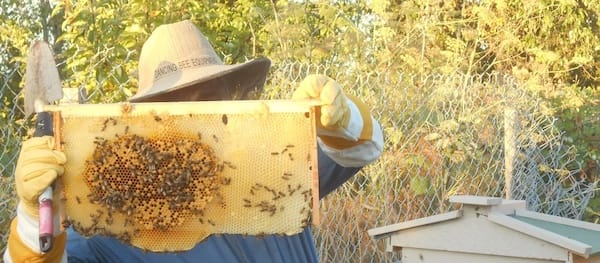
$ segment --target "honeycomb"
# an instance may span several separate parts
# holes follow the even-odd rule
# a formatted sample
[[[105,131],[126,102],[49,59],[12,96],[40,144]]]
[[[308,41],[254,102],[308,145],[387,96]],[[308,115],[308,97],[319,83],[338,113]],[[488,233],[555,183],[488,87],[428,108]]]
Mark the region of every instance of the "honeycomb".
[[[114,104],[57,106],[51,109],[59,113],[61,122],[57,123],[62,147],[67,157],[64,174],[61,178],[65,220],[84,236],[101,235],[115,237],[124,243],[155,252],[188,250],[210,235],[227,233],[260,236],[270,234],[291,235],[301,232],[304,227],[314,222],[318,203],[318,184],[316,172],[316,148],[313,107],[308,103],[285,101],[224,101],[217,102]]]
[[[87,162],[83,175],[86,183],[91,192],[88,198],[93,204],[101,204],[108,213],[107,220],[111,219],[114,212],[126,214],[126,225],[132,215],[136,223],[147,229],[164,229],[183,224],[183,219],[191,213],[201,216],[205,207],[219,192],[220,185],[226,184],[231,180],[220,175],[224,165],[219,163],[211,148],[203,144],[197,140],[185,138],[180,135],[178,140],[147,139],[137,135],[126,134],[109,141],[99,136],[94,142],[95,149],[92,155],[92,159]]]

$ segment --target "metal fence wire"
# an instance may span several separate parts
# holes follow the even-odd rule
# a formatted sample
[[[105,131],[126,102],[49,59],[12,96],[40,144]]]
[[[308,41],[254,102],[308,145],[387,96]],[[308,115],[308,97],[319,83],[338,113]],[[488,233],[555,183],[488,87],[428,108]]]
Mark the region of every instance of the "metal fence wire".
[[[350,93],[358,96],[371,106],[373,115],[381,122],[385,135],[385,151],[377,161],[366,167],[348,182],[320,202],[321,223],[313,229],[321,262],[390,262],[399,260],[399,255],[384,252],[384,244],[369,237],[366,231],[371,228],[446,212],[455,208],[448,201],[449,196],[457,194],[483,195],[525,200],[530,210],[577,219],[581,218],[596,186],[596,182],[587,182],[576,177],[579,171],[569,167],[578,167],[570,154],[572,150],[563,143],[563,134],[554,127],[554,119],[543,114],[542,102],[509,76],[494,74],[470,75],[457,74],[445,75],[410,75],[384,70],[365,73],[350,66],[334,64],[317,65],[287,61],[274,63],[263,95],[264,99],[289,98],[300,81],[310,73],[326,74],[335,79]],[[21,142],[32,129],[32,121],[23,119],[22,95],[16,94],[14,85],[23,86],[23,73],[17,67],[1,70],[0,90],[3,106],[1,132],[2,150],[0,154],[0,252],[5,249],[10,221],[13,217],[17,201],[13,180],[13,173]],[[94,86],[86,85],[87,101],[116,102],[128,96],[127,90],[135,83],[129,79],[111,86],[108,92],[103,80],[95,78]],[[89,73],[73,71],[72,77],[62,80],[65,87],[82,87],[77,85],[88,82]],[[107,73],[106,78],[115,83],[116,78]],[[103,58],[102,50],[95,57],[96,61]]]

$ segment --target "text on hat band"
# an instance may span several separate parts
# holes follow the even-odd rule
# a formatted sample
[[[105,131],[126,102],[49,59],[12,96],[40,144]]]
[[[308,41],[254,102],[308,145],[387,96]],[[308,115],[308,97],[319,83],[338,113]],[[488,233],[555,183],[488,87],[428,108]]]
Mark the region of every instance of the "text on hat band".
[[[176,64],[171,62],[163,62],[155,69],[154,74],[154,79],[155,81],[163,77],[168,74],[182,70],[188,68],[196,67],[201,66],[208,65],[221,64],[215,57],[207,56],[204,57],[199,57],[182,60]]]

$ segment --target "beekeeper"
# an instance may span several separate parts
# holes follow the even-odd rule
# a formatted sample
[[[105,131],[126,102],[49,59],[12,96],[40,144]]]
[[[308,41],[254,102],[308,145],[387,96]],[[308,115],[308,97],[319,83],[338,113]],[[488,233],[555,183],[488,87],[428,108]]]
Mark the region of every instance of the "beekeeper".
[[[212,262],[318,262],[316,249],[310,227],[306,227],[301,233],[292,236],[276,235],[262,237],[244,236],[236,234],[212,235],[188,251],[176,253],[150,253],[135,247],[126,245],[111,237],[99,236],[84,238],[70,228],[62,233],[56,223],[53,248],[45,254],[39,251],[38,220],[38,196],[59,176],[64,173],[65,153],[53,149],[53,137],[33,137],[23,142],[15,173],[16,190],[20,200],[17,209],[17,217],[12,221],[8,243],[4,256],[4,262]],[[191,21],[182,21],[157,27],[142,48],[139,63],[139,90],[129,101],[134,102],[155,102],[223,100],[256,98],[262,89],[270,66],[270,59],[259,58],[240,64],[224,65],[207,40]],[[299,85],[293,95],[294,99],[317,98],[325,105],[320,108],[320,118],[317,122],[319,189],[322,198],[356,174],[364,166],[375,160],[382,153],[383,139],[381,126],[370,114],[368,107],[356,98],[345,94],[337,82],[323,75],[309,75]]]

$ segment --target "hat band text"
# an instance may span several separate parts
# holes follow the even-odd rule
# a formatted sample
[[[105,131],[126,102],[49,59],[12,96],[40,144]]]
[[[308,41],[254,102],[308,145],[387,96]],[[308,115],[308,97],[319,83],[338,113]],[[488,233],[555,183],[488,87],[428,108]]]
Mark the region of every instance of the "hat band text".
[[[210,64],[211,65],[218,64],[222,63],[214,57],[208,57],[199,57],[182,60],[176,64],[171,62],[162,62],[154,71],[154,81],[158,80],[168,74],[182,70],[188,68],[196,67]]]

